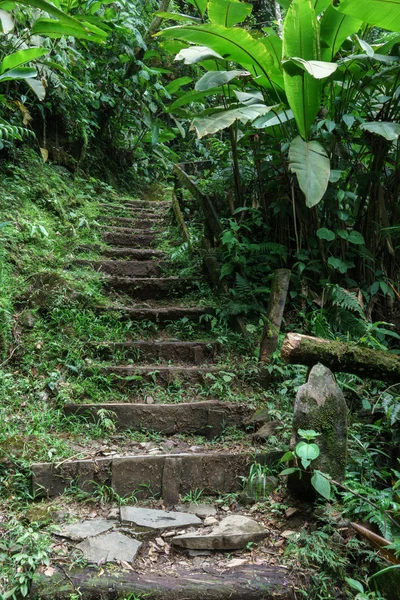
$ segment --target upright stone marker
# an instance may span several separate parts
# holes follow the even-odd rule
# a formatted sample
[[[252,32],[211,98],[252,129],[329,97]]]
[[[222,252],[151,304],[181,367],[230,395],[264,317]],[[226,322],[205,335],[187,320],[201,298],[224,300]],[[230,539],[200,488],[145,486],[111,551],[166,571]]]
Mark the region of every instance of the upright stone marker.
[[[315,440],[320,449],[320,455],[310,466],[316,468],[322,472],[328,474],[334,479],[339,481],[343,480],[345,474],[347,451],[347,414],[348,410],[343,393],[337,383],[331,371],[319,362],[311,369],[307,383],[300,387],[297,393],[294,407],[293,430],[291,445],[293,450],[301,439],[297,433],[299,429],[314,430],[321,435]],[[298,472],[288,477],[288,486],[291,491],[298,496],[311,499],[315,497],[315,491],[311,484],[311,477],[304,473],[300,480]]]

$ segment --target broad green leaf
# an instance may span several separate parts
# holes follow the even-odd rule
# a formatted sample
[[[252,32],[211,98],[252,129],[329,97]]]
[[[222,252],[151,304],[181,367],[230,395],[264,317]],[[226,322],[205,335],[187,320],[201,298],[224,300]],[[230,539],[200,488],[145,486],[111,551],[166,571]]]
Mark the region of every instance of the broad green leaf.
[[[185,76],[176,79],[171,82],[167,85],[166,84],[165,88],[169,94],[172,94],[176,92],[183,86],[188,84],[192,82],[194,80],[190,77]]]
[[[61,21],[69,24],[79,30],[84,31],[84,25],[80,23],[77,19],[67,14],[52,4],[44,0],[15,0],[15,3],[33,7],[34,8],[38,8],[56,17]]]
[[[202,17],[206,9],[208,0],[187,0],[187,2],[196,8]]]
[[[321,13],[328,7],[332,0],[313,0],[312,4],[317,15]]]
[[[294,453],[291,451],[287,451],[281,458],[279,461],[279,463],[283,462],[287,462],[295,457]]]
[[[299,471],[300,469],[297,467],[290,467],[281,471],[279,475],[284,476],[292,474]]]
[[[175,101],[169,108],[169,113],[181,107],[193,102],[198,102],[204,98],[212,96],[217,94],[221,94],[221,88],[213,88],[211,89],[200,92],[201,91],[190,91],[186,93]],[[226,94],[223,95],[226,96]]]
[[[352,115],[348,114],[344,114],[342,117],[343,120],[348,128],[349,129],[351,128],[355,121],[355,117]]]
[[[268,35],[264,38],[259,39],[264,45],[272,57],[274,62],[274,66],[277,71],[281,70],[282,50],[282,40],[271,30],[267,29]]]
[[[391,122],[366,122],[360,125],[361,130],[362,129],[378,135],[383,136],[386,140],[390,141],[394,141],[398,139],[400,134],[400,124]]]
[[[328,500],[330,500],[331,494],[331,486],[329,481],[319,470],[315,470],[311,480],[312,485],[318,493]]]
[[[245,124],[254,120],[261,115],[265,114],[270,111],[273,107],[269,107],[263,104],[249,106],[236,108],[214,114],[203,118],[197,117],[193,120],[192,129],[195,129],[198,137],[201,138],[205,136],[219,131],[228,127],[238,120]]]
[[[168,12],[164,12],[160,11],[155,13],[155,16],[159,17],[166,20],[183,21],[189,21],[197,23],[202,23],[202,19],[179,13]]]
[[[353,230],[349,233],[348,240],[349,242],[354,244],[357,245],[364,245],[365,243],[365,241],[361,233],[358,232]]]
[[[329,159],[323,147],[316,141],[305,142],[301,137],[297,136],[291,143],[289,150],[289,167],[292,172],[296,173],[300,188],[306,196],[306,205],[310,208],[320,202],[328,186],[330,171],[330,164]]]
[[[219,25],[212,24],[200,25],[184,26],[168,28],[155,35],[159,36],[183,40],[209,48],[220,55],[225,59],[239,64],[256,76],[261,75],[268,77],[273,67],[274,62],[272,57],[262,43],[251,36],[249,32],[243,29],[237,28],[226,28]]]
[[[104,42],[108,34],[95,26],[84,22],[85,27],[84,29],[68,24],[64,23],[60,20],[42,17],[36,20],[32,28],[32,33],[36,35],[45,35],[52,38],[57,39],[63,36],[71,36],[77,38],[95,42]]]
[[[333,241],[335,238],[335,234],[332,230],[325,228],[319,228],[316,233],[319,238],[325,240],[329,241]]]
[[[0,75],[0,81],[14,80],[23,79],[34,78],[37,74],[36,70],[29,67],[15,67],[17,68],[8,71]]]
[[[14,29],[14,20],[12,15],[8,12],[4,10],[0,10],[0,17],[1,31],[5,34],[6,34],[10,32]]]
[[[364,591],[364,588],[361,582],[358,581],[351,578],[347,578],[346,576],[345,580],[350,587],[361,593],[365,592]]]
[[[251,93],[234,90],[234,92],[239,102],[244,105],[249,106],[256,104],[264,103],[264,98],[262,92],[255,90]]]
[[[298,57],[306,61],[319,60],[319,28],[314,10],[309,0],[293,0],[284,22],[283,31],[283,60],[287,60],[293,57]],[[293,112],[300,135],[305,139],[309,133],[313,122],[320,108],[322,89],[322,84],[308,73],[304,71],[292,76],[284,70],[285,91],[290,107]]]
[[[349,267],[349,265],[345,262],[335,257],[332,256],[328,258],[328,264],[333,268],[337,270],[342,274],[346,273]]]
[[[241,23],[249,16],[252,11],[252,5],[243,2],[226,0],[211,0],[208,4],[208,16],[211,22],[227,27],[231,27],[239,23]]]
[[[41,102],[45,99],[46,92],[46,88],[42,82],[42,81],[38,79],[29,78],[25,81],[36,95]]]
[[[296,455],[300,458],[303,468],[307,469],[311,462],[317,458],[320,454],[320,450],[317,444],[313,443],[307,443],[301,440],[296,446],[295,451]]]
[[[31,48],[29,49],[21,50],[6,56],[0,64],[0,74],[5,72],[7,70],[12,69],[47,54],[50,50],[43,48]]]
[[[323,60],[331,61],[340,49],[345,39],[359,30],[362,24],[362,21],[351,16],[339,12],[330,4],[327,8],[321,20],[320,27],[321,49],[321,56]]]
[[[291,76],[300,74],[299,70],[307,71],[314,79],[323,79],[329,77],[339,67],[336,63],[320,61],[307,61],[301,58],[295,57],[290,57],[289,59],[282,62],[284,70]]]
[[[349,236],[349,234],[346,230],[342,229],[338,229],[340,230],[337,230],[337,235],[341,238],[345,240],[348,240]]]
[[[400,0],[335,0],[334,4],[339,11],[354,17],[371,25],[392,31],[400,32]]]
[[[196,83],[195,88],[198,91],[203,91],[220,86],[229,82],[234,78],[249,75],[251,74],[247,71],[241,70],[233,70],[231,71],[212,71],[205,73],[201,79]]]
[[[253,123],[253,127],[260,129],[264,129],[282,124],[294,118],[293,112],[290,110],[285,110],[277,113],[274,111],[267,115],[259,118]]]
[[[222,56],[205,46],[192,46],[194,47],[185,48],[181,49],[175,58],[175,62],[176,61],[184,60],[184,64],[195,64],[201,61],[211,59],[221,59],[222,61]]]

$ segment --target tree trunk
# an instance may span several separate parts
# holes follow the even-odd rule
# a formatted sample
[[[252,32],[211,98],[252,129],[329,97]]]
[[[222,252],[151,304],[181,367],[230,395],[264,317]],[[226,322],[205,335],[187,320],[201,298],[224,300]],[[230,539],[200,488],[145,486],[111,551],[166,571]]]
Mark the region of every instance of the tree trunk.
[[[364,378],[377,379],[387,382],[400,382],[400,358],[385,351],[371,349],[360,346],[355,343],[346,343],[338,341],[332,341],[294,333],[288,333],[285,338],[282,346],[281,355],[285,361],[294,364],[301,364],[312,366],[319,362],[335,371],[352,373]]]
[[[289,284],[291,272],[289,269],[279,269],[275,271],[269,301],[266,318],[267,320],[264,327],[261,343],[260,352],[260,362],[264,363],[268,361],[272,353],[276,350],[278,343],[278,335],[280,330]]]
[[[231,600],[291,600],[295,597],[293,591],[293,583],[290,579],[288,570],[279,567],[249,564],[219,572],[215,569],[180,570],[168,575],[159,571],[143,573],[127,572],[104,572],[99,576],[100,567],[64,572],[58,569],[51,577],[40,573],[35,576],[30,593],[30,599],[69,600],[79,589],[79,595],[86,600],[102,600],[126,597],[138,597],[152,600]]]

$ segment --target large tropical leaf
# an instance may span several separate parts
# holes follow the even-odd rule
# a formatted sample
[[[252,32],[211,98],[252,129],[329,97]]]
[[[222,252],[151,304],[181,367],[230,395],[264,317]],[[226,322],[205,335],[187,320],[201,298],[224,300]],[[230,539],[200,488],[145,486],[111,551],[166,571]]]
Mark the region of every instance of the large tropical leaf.
[[[293,112],[290,110],[285,110],[280,112],[272,111],[268,114],[264,116],[260,117],[253,122],[253,127],[257,129],[264,129],[280,125],[294,118]]]
[[[238,120],[245,124],[254,120],[258,117],[267,113],[270,112],[273,107],[269,107],[263,104],[249,106],[236,108],[216,113],[206,117],[197,117],[193,120],[192,129],[195,129],[198,137],[200,138],[217,132],[228,127]]]
[[[79,30],[84,30],[84,25],[77,20],[71,16],[65,13],[61,10],[45,0],[14,0],[15,3],[40,9],[56,17],[61,21],[69,24]]]
[[[252,5],[244,3],[237,0],[233,1],[229,0],[211,0],[208,4],[208,16],[211,22],[227,27],[231,27],[244,21],[249,16],[252,11]]]
[[[220,25],[212,24],[207,24],[199,26],[195,25],[173,27],[164,30],[155,35],[169,38],[173,38],[183,40],[209,48],[227,60],[238,63],[255,76],[262,75],[269,77],[274,64],[273,58],[263,44],[258,40],[252,37],[248,31],[238,28],[226,28]]]
[[[332,0],[313,0],[312,3],[315,11],[318,16],[321,13],[330,5]]]
[[[12,15],[8,12],[0,9],[0,21],[1,31],[5,34],[6,34],[10,32],[14,29],[14,20]]]
[[[293,57],[298,57],[306,61],[319,61],[319,28],[314,10],[309,0],[293,0],[284,22],[283,31],[283,59],[287,60]],[[307,138],[314,120],[320,108],[322,89],[322,84],[307,72],[301,69],[298,74],[290,75],[285,70],[284,74],[285,90],[290,107],[293,112],[299,132],[303,138]]]
[[[341,47],[346,38],[359,30],[362,24],[362,21],[351,16],[337,11],[331,4],[326,10],[321,20],[320,28],[321,48],[321,56],[323,60],[329,61],[333,59]]]
[[[321,61],[307,61],[298,57],[292,57],[286,61],[283,61],[283,67],[288,74],[292,76],[297,74],[301,74],[300,71],[302,70],[310,74],[315,79],[323,79],[329,77],[338,67],[337,63]]]
[[[72,36],[76,38],[89,40],[95,42],[104,42],[108,34],[94,25],[87,23],[83,23],[85,27],[84,29],[70,25],[59,20],[44,17],[36,20],[32,28],[32,33],[36,35],[45,35],[52,38],[59,38],[63,36]]]
[[[216,52],[205,46],[191,46],[193,47],[185,48],[181,49],[175,58],[175,61],[183,60],[185,64],[195,64],[201,61],[212,59],[219,59],[223,60],[221,56]]]
[[[374,133],[383,137],[389,141],[394,141],[398,139],[400,135],[400,124],[391,122],[380,122],[366,122],[360,125],[360,128],[369,132]]]
[[[203,15],[206,9],[208,0],[187,0],[187,2],[196,8],[198,8],[197,9],[201,15]]]
[[[290,143],[289,154],[289,167],[292,172],[296,173],[300,188],[305,195],[306,201],[306,205],[310,208],[319,203],[323,196],[328,186],[330,171],[330,164],[329,159],[324,149],[319,142],[313,141],[305,142],[299,135]]]
[[[25,63],[29,62],[46,54],[50,51],[44,48],[30,48],[28,49],[20,50],[9,55],[4,58],[0,64],[0,74],[5,72],[7,70],[12,69]]]
[[[398,32],[400,31],[400,0],[335,0],[334,4],[339,11],[361,20],[374,26]]]
[[[0,81],[14,80],[23,79],[34,78],[37,74],[36,70],[29,67],[15,67],[17,68],[11,69],[0,75]]]
[[[230,71],[212,71],[205,73],[197,83],[196,82],[195,89],[198,91],[203,91],[223,85],[229,82],[233,79],[237,77],[242,77],[251,74],[247,71],[241,70],[234,70]]]
[[[169,108],[169,112],[172,112],[177,109],[188,104],[201,101],[204,98],[212,96],[217,94],[221,94],[221,87],[216,87],[218,88],[213,88],[202,91],[191,91],[187,92],[182,96],[175,101]],[[226,93],[224,93],[224,97],[228,97]]]
[[[44,84],[41,80],[37,79],[29,78],[25,80],[27,81],[26,82],[35,94],[40,101],[44,101],[46,93],[46,88]]]
[[[166,20],[183,21],[189,21],[197,23],[202,23],[202,22],[201,18],[195,17],[180,13],[166,12],[161,11],[154,13],[156,16]]]

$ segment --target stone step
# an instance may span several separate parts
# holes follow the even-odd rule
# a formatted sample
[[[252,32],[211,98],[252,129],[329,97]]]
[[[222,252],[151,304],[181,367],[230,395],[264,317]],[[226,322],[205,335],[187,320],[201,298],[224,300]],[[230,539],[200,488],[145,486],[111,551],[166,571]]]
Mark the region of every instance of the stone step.
[[[161,260],[167,257],[164,252],[155,249],[147,248],[129,248],[111,247],[103,250],[102,252],[103,256],[113,258],[123,258],[125,257],[137,261],[148,261],[154,259]]]
[[[182,295],[195,288],[196,281],[189,279],[177,277],[151,278],[116,277],[109,276],[104,282],[107,287],[124,293],[135,299],[162,299],[172,294],[178,294]]]
[[[179,433],[193,433],[204,436],[209,440],[221,435],[225,426],[242,427],[244,421],[252,412],[247,406],[234,403],[226,403],[215,400],[212,401],[170,404],[140,404],[118,403],[113,402],[98,404],[67,404],[64,408],[65,416],[78,415],[97,423],[100,419],[98,413],[101,408],[115,413],[115,423],[117,431],[134,430],[156,431],[165,435],[173,435]]]
[[[114,306],[106,308],[99,307],[98,310],[116,311],[121,313],[121,318],[128,320],[141,320],[155,322],[162,324],[176,321],[182,319],[187,319],[191,321],[196,321],[204,324],[206,328],[209,323],[209,317],[215,316],[215,309],[211,307],[198,307],[176,306],[142,307],[125,307]]]
[[[137,362],[148,362],[153,361],[190,363],[188,364],[198,365],[204,362],[214,361],[216,353],[221,346],[218,342],[200,341],[169,341],[139,340],[137,341],[131,341],[115,342],[111,341],[99,342],[90,342],[90,346],[95,349],[104,357],[111,356],[118,352],[125,351],[134,356]]]
[[[236,492],[241,489],[242,477],[248,476],[250,465],[256,462],[265,463],[266,456],[248,452],[239,453],[228,452],[216,452],[146,455],[135,455],[65,461],[58,465],[51,463],[36,463],[32,465],[32,484],[34,496],[51,497],[63,494],[65,489],[75,484],[82,490],[90,492],[98,485],[110,485],[122,498],[136,492],[138,499],[162,497],[167,504],[176,504],[179,500],[179,496],[200,488],[205,496]]]
[[[164,261],[128,260],[123,261],[111,260],[107,260],[95,261],[83,259],[78,259],[73,262],[74,265],[91,267],[98,272],[102,272],[111,275],[126,277],[160,277],[165,270],[172,264]]]
[[[109,204],[101,204],[100,206],[105,209],[111,214],[115,214],[117,216],[126,216],[128,215],[132,217],[160,218],[164,218],[168,213],[168,209],[162,208],[157,209],[153,208],[144,208],[142,209],[134,207]]]
[[[159,201],[137,200],[127,200],[122,202],[124,206],[129,206],[134,208],[145,209],[151,208],[155,209],[160,208],[168,208],[172,206],[171,201]]]
[[[69,569],[67,577],[64,569],[56,568],[50,577],[42,572],[36,572],[30,594],[31,600],[69,600],[77,595],[77,589],[80,597],[86,600],[115,600],[117,593],[119,598],[145,598],[151,600],[294,600],[295,596],[296,580],[286,567],[250,564],[245,564],[240,566],[223,569],[174,567],[172,572],[153,564],[150,571],[142,572],[128,571],[114,565],[112,571],[99,577],[99,567],[91,567]]]
[[[156,237],[156,233],[148,231],[141,233],[123,233],[116,231],[105,231],[102,236],[104,241],[108,244],[122,247],[139,248],[150,248],[155,245]]]
[[[109,222],[117,224],[121,226],[125,226],[133,228],[150,229],[154,227],[162,227],[165,223],[165,219],[156,217],[150,218],[143,216],[139,216],[135,218],[131,217],[126,217],[110,215],[101,215],[97,217],[97,221],[105,222]]]
[[[96,363],[88,367],[88,372],[96,371],[106,375],[114,375],[116,379],[114,384],[120,388],[133,387],[137,387],[144,383],[153,383],[165,387],[177,381],[182,386],[192,386],[198,384],[202,385],[206,384],[215,377],[217,378],[221,373],[229,372],[229,368],[223,368],[215,366],[172,366],[163,364],[145,365],[124,365],[106,366]]]

